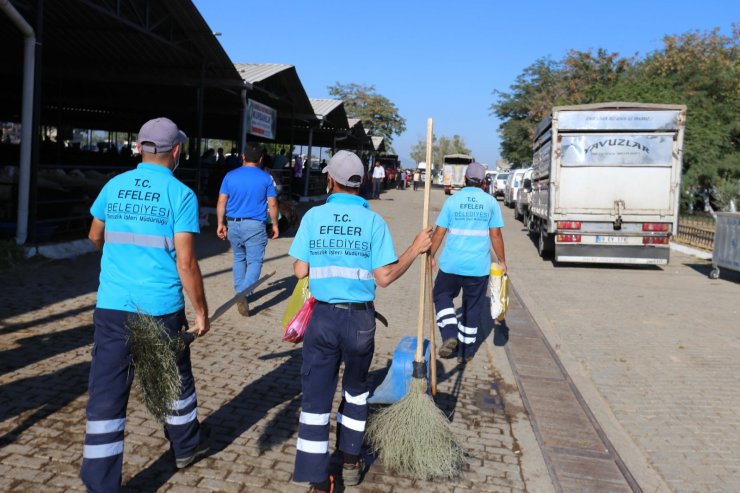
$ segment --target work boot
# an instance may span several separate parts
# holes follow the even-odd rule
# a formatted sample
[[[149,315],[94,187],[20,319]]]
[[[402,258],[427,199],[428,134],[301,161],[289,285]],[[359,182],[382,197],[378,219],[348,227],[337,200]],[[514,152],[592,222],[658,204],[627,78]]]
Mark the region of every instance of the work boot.
[[[309,493],[335,493],[335,484],[333,475],[329,475],[328,479],[321,483],[316,483],[311,485],[309,489]]]
[[[247,301],[245,297],[243,300],[237,301],[237,308],[240,314],[244,317],[249,317],[249,306]]]
[[[452,358],[455,354],[457,350],[458,346],[458,340],[455,338],[451,338],[444,341],[440,348],[438,352],[439,357],[446,359]]]
[[[342,474],[343,484],[346,486],[354,486],[359,484],[362,480],[364,472],[364,460],[360,456],[355,463],[344,463],[342,467]]]
[[[192,454],[185,457],[175,459],[175,464],[177,469],[182,469],[187,467],[206,455],[210,449],[210,435],[207,429],[203,426],[201,426],[201,437],[200,442]]]

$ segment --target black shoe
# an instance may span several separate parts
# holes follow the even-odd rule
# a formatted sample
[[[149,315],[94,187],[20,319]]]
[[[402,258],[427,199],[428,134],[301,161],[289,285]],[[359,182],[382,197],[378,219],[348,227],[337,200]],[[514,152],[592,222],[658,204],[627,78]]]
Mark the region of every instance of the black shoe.
[[[201,427],[201,439],[199,444],[193,453],[185,457],[175,459],[175,464],[178,470],[189,466],[206,455],[210,449],[210,437],[203,427]]]
[[[466,355],[464,356],[458,356],[457,359],[458,363],[464,365],[473,360],[473,355]]]
[[[458,345],[458,340],[454,338],[451,338],[444,341],[439,350],[438,354],[440,358],[448,359],[453,357],[457,351]]]

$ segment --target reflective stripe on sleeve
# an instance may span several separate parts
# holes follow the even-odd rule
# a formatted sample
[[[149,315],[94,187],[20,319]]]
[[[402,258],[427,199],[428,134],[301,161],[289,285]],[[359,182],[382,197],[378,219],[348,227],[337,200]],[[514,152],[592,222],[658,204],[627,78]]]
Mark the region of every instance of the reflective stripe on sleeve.
[[[469,236],[484,236],[484,237],[489,235],[489,230],[466,229],[454,228],[450,228],[449,233],[454,235]]]
[[[364,432],[366,424],[366,422],[353,419],[338,413],[337,416],[337,422],[343,426],[349,429],[359,432]]]
[[[104,238],[106,243],[115,244],[126,244],[146,247],[161,248],[167,250],[174,250],[174,237],[155,235],[141,234],[125,232],[118,232],[106,231]]]
[[[86,425],[86,432],[89,434],[100,434],[124,431],[125,425],[125,418],[119,418],[121,419],[88,421]]]
[[[86,459],[96,459],[115,456],[123,453],[124,443],[123,441],[113,442],[113,443],[98,445],[84,445],[83,456]]]
[[[325,413],[321,414],[305,412],[301,411],[299,422],[304,424],[311,425],[328,425],[330,417],[330,413]]]
[[[373,273],[365,269],[335,266],[326,266],[322,267],[312,267],[309,273],[310,279],[319,279],[335,277],[356,280],[373,280],[374,278]]]
[[[328,452],[328,441],[314,441],[297,438],[297,450],[308,453],[317,454],[324,454]]]

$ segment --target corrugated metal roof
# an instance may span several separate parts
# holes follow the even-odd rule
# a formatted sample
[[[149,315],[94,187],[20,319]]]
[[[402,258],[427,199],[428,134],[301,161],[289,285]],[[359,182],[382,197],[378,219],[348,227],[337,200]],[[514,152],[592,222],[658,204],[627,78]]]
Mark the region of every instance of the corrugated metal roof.
[[[323,99],[309,98],[311,104],[316,115],[323,118],[329,114],[333,111],[338,107],[343,104],[343,100],[327,99]]]
[[[294,67],[293,65],[285,64],[233,64],[244,81],[251,83],[261,82],[279,73]]]
[[[348,121],[349,128],[351,129],[361,122],[361,120],[357,118],[349,118]]]

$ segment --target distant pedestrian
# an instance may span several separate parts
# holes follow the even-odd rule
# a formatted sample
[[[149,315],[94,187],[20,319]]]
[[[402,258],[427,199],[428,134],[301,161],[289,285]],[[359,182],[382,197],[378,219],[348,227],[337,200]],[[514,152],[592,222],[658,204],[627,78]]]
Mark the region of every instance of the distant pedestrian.
[[[193,191],[174,177],[186,135],[168,118],[158,118],[144,123],[139,132],[137,146],[143,161],[137,168],[114,177],[104,186],[90,210],[93,217],[88,239],[102,252],[100,280],[93,319],[95,331],[88,387],[87,422],[80,476],[88,491],[118,492],[121,484],[127,406],[134,373],[126,323],[139,312],[153,316],[171,338],[187,328],[183,290],[187,293],[195,312],[194,326],[200,337],[209,331],[208,312],[201,273],[197,259],[194,236],[199,233],[198,202]],[[182,381],[180,399],[172,403],[172,410],[165,419],[165,435],[170,442],[177,469],[187,467],[208,452],[208,441],[197,419],[197,401],[189,348],[177,353],[177,364]]]
[[[407,184],[407,179],[408,177],[407,172],[404,168],[401,173],[401,189],[405,189]]]
[[[434,284],[433,295],[437,321],[443,340],[438,356],[445,358],[457,357],[463,364],[472,358],[472,347],[476,343],[481,311],[484,305],[490,267],[490,250],[492,246],[501,267],[506,272],[504,241],[501,232],[503,221],[498,202],[481,188],[485,178],[485,169],[480,163],[471,163],[466,170],[464,188],[446,200],[438,217],[432,239],[431,255],[434,256],[448,231],[449,235],[439,261],[439,271]],[[453,301],[462,289],[462,317],[458,321]]]
[[[372,175],[373,189],[373,199],[380,199],[383,181],[386,175],[383,167],[379,161],[376,161],[374,166]]]
[[[253,144],[248,144],[243,154],[244,163],[241,167],[227,173],[222,183],[218,198],[217,209],[217,235],[221,240],[230,240],[233,256],[233,279],[235,292],[240,293],[258,280],[261,270],[266,246],[268,242],[266,227],[268,212],[272,223],[272,239],[279,237],[277,195],[272,177],[260,168],[260,161],[263,155],[263,147]],[[251,293],[246,293],[245,299],[236,302],[238,310],[242,316],[249,316],[248,299]]]
[[[421,174],[418,168],[414,171],[413,178],[413,191],[417,191],[421,178]]]

